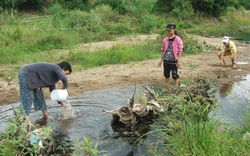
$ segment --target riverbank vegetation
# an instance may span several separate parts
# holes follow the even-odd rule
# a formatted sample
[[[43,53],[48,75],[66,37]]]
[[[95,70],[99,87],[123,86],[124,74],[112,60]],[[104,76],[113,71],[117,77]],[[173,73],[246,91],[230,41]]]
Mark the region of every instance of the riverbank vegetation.
[[[176,23],[179,35],[183,38],[185,45],[184,54],[191,54],[200,52],[204,49],[204,45],[187,37],[189,33],[204,36],[209,36],[220,37],[226,35],[237,37],[247,37],[250,30],[246,28],[250,25],[250,12],[243,7],[243,2],[239,2],[233,1],[225,4],[220,1],[213,2],[202,2],[203,7],[207,7],[206,3],[211,5],[211,10],[207,9],[203,11],[193,7],[196,5],[188,1],[184,3],[179,0],[174,1],[169,4],[167,2],[154,0],[146,1],[121,1],[114,2],[102,0],[94,2],[86,1],[80,4],[76,2],[56,1],[43,5],[36,1],[32,3],[28,0],[21,1],[13,1],[13,4],[7,2],[2,4],[0,23],[1,23],[0,60],[0,64],[9,67],[0,71],[0,77],[6,79],[9,77],[15,77],[16,70],[24,64],[33,62],[42,61],[57,63],[63,60],[70,62],[76,67],[74,69],[80,70],[95,66],[117,63],[126,63],[132,61],[139,61],[147,59],[154,59],[159,56],[162,39],[165,34],[165,30],[166,24],[172,22]],[[84,43],[90,43],[99,41],[114,40],[118,37],[142,34],[154,34],[152,33],[160,34],[157,40],[150,41],[142,45],[136,44],[128,47],[126,43],[117,46],[110,50],[98,49],[96,53],[92,53],[87,49],[76,49],[76,47]],[[218,10],[218,4],[225,5],[220,8],[220,13],[213,15],[212,10]],[[30,7],[23,7],[28,4],[32,4],[35,9],[31,10]],[[98,59],[100,55],[105,57],[105,59]]]
[[[70,62],[76,71],[88,68],[110,64],[119,64],[142,60],[159,58],[160,48],[165,32],[166,23],[175,23],[179,34],[183,39],[185,47],[184,54],[189,55],[203,52],[205,45],[187,36],[193,34],[204,36],[209,36],[220,37],[227,35],[245,40],[249,40],[250,12],[250,3],[246,0],[228,0],[224,1],[218,0],[191,1],[176,0],[170,2],[166,2],[162,0],[148,0],[130,1],[119,0],[75,1],[73,2],[61,0],[55,1],[48,1],[15,0],[6,2],[0,4],[0,63],[2,67],[0,71],[0,78],[5,80],[9,77],[16,77],[17,70],[24,64],[43,61],[57,63],[63,60]],[[160,131],[164,142],[158,142],[149,152],[154,155],[163,155],[167,153],[174,155],[247,155],[249,152],[249,140],[243,140],[244,134],[250,130],[249,118],[247,118],[244,124],[240,127],[235,127],[231,125],[224,125],[218,120],[214,119],[209,116],[209,106],[203,105],[191,113],[186,103],[183,103],[178,97],[174,97],[177,101],[182,109],[179,113],[173,116],[163,115],[162,119],[167,126],[165,127],[155,127],[155,131]],[[156,40],[149,40],[145,43],[128,45],[126,43],[113,46],[111,49],[100,49],[92,51],[88,49],[76,48],[78,46],[85,43],[90,43],[99,41],[114,40],[119,37],[124,37],[135,36],[139,34],[160,34]],[[1,148],[2,153],[9,151],[14,152],[14,150],[21,141],[12,132],[19,127],[15,127],[7,134],[3,133],[5,137],[11,136],[3,141],[1,136],[1,145],[7,145]],[[89,142],[86,140],[89,146],[78,149],[82,150],[87,150],[93,153],[98,153],[97,147],[91,148]],[[170,123],[174,123],[175,128],[169,128]],[[164,149],[158,149],[158,147],[164,147]]]
[[[44,121],[39,121],[32,123],[30,122],[29,117],[20,114],[20,108],[13,108],[15,116],[10,118],[8,123],[4,132],[0,133],[0,156],[6,156],[4,155],[10,156],[14,155],[19,156],[35,155],[34,156],[40,155],[44,156],[51,155],[67,155],[70,153],[76,156],[81,155],[98,155],[106,152],[98,149],[98,142],[93,146],[91,142],[89,137],[83,136],[83,140],[79,141],[80,138],[75,138],[74,144],[64,141],[60,140],[61,134],[54,130],[52,126],[48,126],[40,125]],[[3,118],[9,118],[6,116],[0,116]],[[5,112],[0,112],[3,114]]]
[[[250,112],[248,111],[244,116],[242,124],[236,125],[232,123],[228,122],[221,122],[216,114],[217,106],[216,108],[217,102],[212,103],[208,101],[204,100],[197,100],[200,96],[204,98],[202,91],[202,89],[205,85],[205,83],[195,83],[195,85],[200,85],[199,89],[201,90],[196,94],[196,98],[192,97],[188,91],[183,93],[190,97],[186,100],[189,102],[183,102],[183,98],[181,98],[175,94],[167,94],[169,95],[157,94],[160,96],[171,101],[177,105],[179,109],[171,114],[165,113],[164,112],[160,118],[160,123],[153,125],[153,130],[145,135],[147,135],[154,132],[158,137],[158,141],[154,142],[146,141],[149,146],[149,150],[150,154],[162,156],[166,154],[177,156],[199,155],[206,156],[229,155],[249,155],[250,149],[249,150],[250,144],[250,122],[249,118]],[[207,92],[211,95],[211,94],[215,88],[210,88]]]

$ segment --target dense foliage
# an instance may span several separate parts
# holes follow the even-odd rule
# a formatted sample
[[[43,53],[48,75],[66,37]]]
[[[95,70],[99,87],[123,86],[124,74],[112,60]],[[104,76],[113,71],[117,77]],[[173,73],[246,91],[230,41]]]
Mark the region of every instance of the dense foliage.
[[[9,0],[1,3],[0,16],[0,56],[0,64],[17,64],[17,69],[21,65],[27,63],[40,61],[57,62],[62,60],[66,60],[80,66],[89,67],[115,63],[126,63],[130,61],[135,61],[159,57],[160,47],[163,38],[166,34],[165,29],[167,23],[173,22],[177,25],[178,35],[184,40],[184,54],[192,54],[206,51],[205,47],[197,41],[189,39],[186,34],[195,34],[205,36],[212,36],[219,37],[231,34],[235,37],[242,36],[248,37],[249,29],[245,29],[250,25],[250,15],[248,10],[234,8],[240,8],[240,3],[230,3],[230,11],[217,18],[203,16],[207,14],[197,13],[192,6],[196,2],[176,0],[174,1],[146,0],[120,0],[114,1],[110,0],[82,1],[51,0],[41,1],[35,1],[25,0],[19,1]],[[75,50],[76,45],[100,41],[110,41],[122,36],[127,36],[141,34],[151,34],[153,33],[161,35],[155,41],[147,43],[147,46],[126,46],[122,45],[113,49],[106,51],[99,51],[103,54],[113,54],[112,59],[107,55],[107,59],[100,60],[98,56],[91,53],[82,54],[83,50]],[[15,73],[9,74],[12,71],[0,70],[0,77],[8,78],[10,76],[12,77]],[[68,51],[67,55],[61,55],[62,49]],[[132,59],[126,55],[138,54]],[[161,10],[157,10],[157,6],[161,6]],[[34,9],[35,11],[29,10]],[[163,13],[158,12],[163,11]]]
[[[171,1],[159,0],[150,0],[146,1],[136,0],[95,0],[97,1],[89,0],[76,0],[72,1],[64,0],[44,0],[46,1],[40,0],[6,0],[2,3],[0,3],[0,7],[4,10],[12,10],[10,11],[19,10],[29,10],[31,9],[35,11],[45,11],[46,8],[53,4],[58,3],[63,6],[64,9],[73,10],[78,9],[88,11],[92,9],[98,5],[109,5],[115,10],[119,12],[124,14],[133,12],[133,10],[145,9],[149,12],[153,11],[160,13],[175,15],[182,18],[189,17],[195,14],[201,14],[207,16],[213,16],[217,17],[221,15],[227,11],[229,7],[237,8],[237,9],[242,7],[246,9],[250,9],[250,1],[246,0],[186,0],[188,1],[182,0],[175,0]],[[148,10],[149,4],[152,8]]]

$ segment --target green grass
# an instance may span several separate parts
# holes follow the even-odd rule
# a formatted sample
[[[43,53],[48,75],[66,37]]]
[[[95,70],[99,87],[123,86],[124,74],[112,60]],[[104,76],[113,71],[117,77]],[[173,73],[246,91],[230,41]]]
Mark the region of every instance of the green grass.
[[[9,19],[7,15],[2,15],[7,18],[1,18],[0,35],[0,64],[10,66],[16,65],[20,67],[25,64],[42,61],[56,63],[65,60],[69,61],[76,66],[83,66],[86,68],[108,64],[127,63],[133,61],[141,61],[147,59],[155,59],[158,55],[160,58],[160,48],[165,31],[165,27],[168,22],[172,22],[176,23],[179,35],[182,37],[184,44],[184,51],[183,56],[193,54],[201,53],[204,48],[203,44],[196,40],[190,39],[184,35],[184,31],[188,34],[194,34],[208,36],[221,36],[234,34],[236,36],[244,36],[246,41],[249,33],[247,28],[242,31],[238,31],[241,27],[250,25],[249,19],[250,15],[249,11],[239,10],[234,10],[227,14],[219,18],[205,18],[196,16],[191,20],[178,20],[168,17],[167,18],[148,14],[141,17],[136,14],[136,16],[130,16],[118,14],[108,6],[102,5],[88,12],[81,11],[77,10],[71,11],[60,10],[54,14],[43,16],[35,16],[27,14],[22,17],[22,13],[13,20]],[[109,50],[99,50],[95,53],[91,52],[81,53],[81,51],[76,51],[75,48],[78,44],[110,40],[114,40],[118,37],[141,34],[145,34],[157,33],[161,36],[155,41],[149,41],[146,43],[132,45],[128,45],[121,43]],[[12,75],[17,69],[9,69],[6,71],[0,71],[5,75],[4,80],[8,75]],[[70,51],[67,55],[59,51],[69,50]],[[149,24],[147,21],[151,21]]]
[[[181,95],[168,94],[167,96],[163,94],[156,94],[161,97],[157,98],[163,98],[171,104],[169,105],[173,107],[172,111],[175,112],[171,114],[167,111],[160,116],[161,125],[153,125],[153,129],[151,133],[158,132],[160,138],[153,147],[151,142],[146,142],[150,147],[149,152],[153,155],[163,156],[164,154],[169,153],[169,155],[178,156],[216,156],[220,155],[224,156],[233,155],[237,156],[239,155],[248,156],[250,152],[250,138],[243,140],[245,133],[250,131],[250,112],[246,113],[244,117],[245,121],[240,127],[232,125],[231,123],[222,123],[218,117],[213,116],[209,115],[209,112],[214,109],[215,109],[216,103],[208,103],[199,93],[193,98],[191,92],[187,90],[186,95],[183,95],[183,91]],[[187,86],[191,86],[190,79],[182,81]],[[206,86],[201,84],[195,84],[201,86]],[[161,93],[163,91],[158,91]],[[203,90],[202,88],[199,89]]]
[[[109,64],[125,64],[131,62],[135,62],[150,59],[155,59],[160,57],[160,50],[156,41],[149,41],[148,43],[144,44],[137,44],[139,45],[133,44],[128,45],[126,44],[118,44],[111,48],[112,49],[104,50],[100,50],[93,52],[87,51],[89,52],[69,52],[69,53],[66,59],[70,62],[74,62],[75,64],[79,64],[85,68],[89,68],[97,66],[101,66]],[[153,45],[157,45],[158,46],[153,46]]]

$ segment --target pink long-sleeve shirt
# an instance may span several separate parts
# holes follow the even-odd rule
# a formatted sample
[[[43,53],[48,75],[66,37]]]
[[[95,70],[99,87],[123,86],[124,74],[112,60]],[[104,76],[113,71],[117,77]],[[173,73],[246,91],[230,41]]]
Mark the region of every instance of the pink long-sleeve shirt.
[[[182,39],[178,36],[175,36],[175,38],[173,42],[172,41],[173,53],[176,61],[177,59],[178,61],[178,54],[182,53],[183,51],[183,43]],[[166,36],[163,41],[162,48],[161,47],[162,53],[162,59],[163,59],[166,53],[166,51],[168,47],[169,42],[169,38],[170,37]]]

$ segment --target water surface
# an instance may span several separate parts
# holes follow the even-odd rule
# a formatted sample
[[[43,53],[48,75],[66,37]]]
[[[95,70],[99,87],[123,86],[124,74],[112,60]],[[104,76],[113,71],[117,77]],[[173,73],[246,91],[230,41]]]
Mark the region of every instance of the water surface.
[[[114,131],[110,123],[111,115],[103,115],[103,109],[110,110],[120,107],[128,103],[128,99],[133,95],[135,87],[132,85],[124,85],[105,89],[85,92],[81,95],[76,97],[70,97],[69,100],[73,108],[75,118],[69,119],[63,119],[61,116],[62,107],[54,101],[48,100],[47,102],[48,106],[48,110],[50,117],[47,124],[52,126],[57,131],[64,135],[64,138],[72,142],[77,138],[83,141],[83,136],[90,137],[93,147],[97,141],[100,149],[98,150],[105,150],[107,155],[116,156],[136,155],[135,156],[143,155],[147,156],[147,152],[148,146],[145,144],[133,144],[133,138],[122,137],[115,132]],[[243,78],[242,81],[222,84],[220,84],[219,89],[213,96],[218,99],[219,104],[217,110],[210,113],[224,122],[229,122],[239,126],[243,122],[243,118],[248,109],[250,85],[250,75]],[[1,123],[5,123],[13,115],[12,106],[17,107],[21,104],[16,103],[11,105],[6,105],[1,107]],[[42,112],[33,110],[30,115],[31,122],[34,122],[42,118]],[[136,94],[135,101],[138,101],[144,90],[143,87],[147,84],[138,84]],[[149,134],[143,138],[155,142],[159,139],[157,134]],[[151,130],[147,128],[142,130],[144,134]],[[4,130],[4,124],[1,124],[0,130]]]
[[[118,108],[128,103],[128,99],[133,95],[135,87],[132,85],[128,85],[124,86],[120,86],[99,90],[86,92],[80,96],[74,97],[70,97],[69,100],[74,111],[75,117],[71,119],[63,119],[61,116],[62,107],[54,101],[48,100],[47,103],[48,107],[49,119],[47,125],[51,125],[56,131],[65,135],[65,139],[70,140],[71,142],[78,138],[82,141],[84,136],[89,137],[94,146],[97,141],[100,149],[98,150],[104,150],[108,152],[106,154],[114,156],[125,156],[129,154],[138,155],[146,155],[147,145],[143,144],[132,144],[137,139],[132,140],[121,136],[114,132],[111,126],[111,115],[103,115],[103,109],[110,110]],[[31,121],[34,122],[42,118],[42,112],[32,110],[30,116]],[[144,90],[143,86],[146,86],[141,84],[137,85],[135,101],[138,101]],[[11,105],[7,105],[2,108],[6,116],[12,116]],[[145,138],[157,141],[153,133],[151,136],[148,136]],[[150,130],[149,128],[147,129],[143,129],[144,133]],[[7,120],[1,118],[2,122],[6,122]],[[17,107],[19,103],[13,105]]]
[[[235,125],[240,126],[244,119],[245,114],[249,111],[248,106],[249,108],[250,92],[250,75],[247,76],[241,79],[243,81],[220,84],[219,90],[214,94],[214,98],[218,99],[218,103],[219,103],[217,111],[212,112],[211,114],[215,113],[217,118],[220,118],[221,122],[227,123],[231,123]]]

